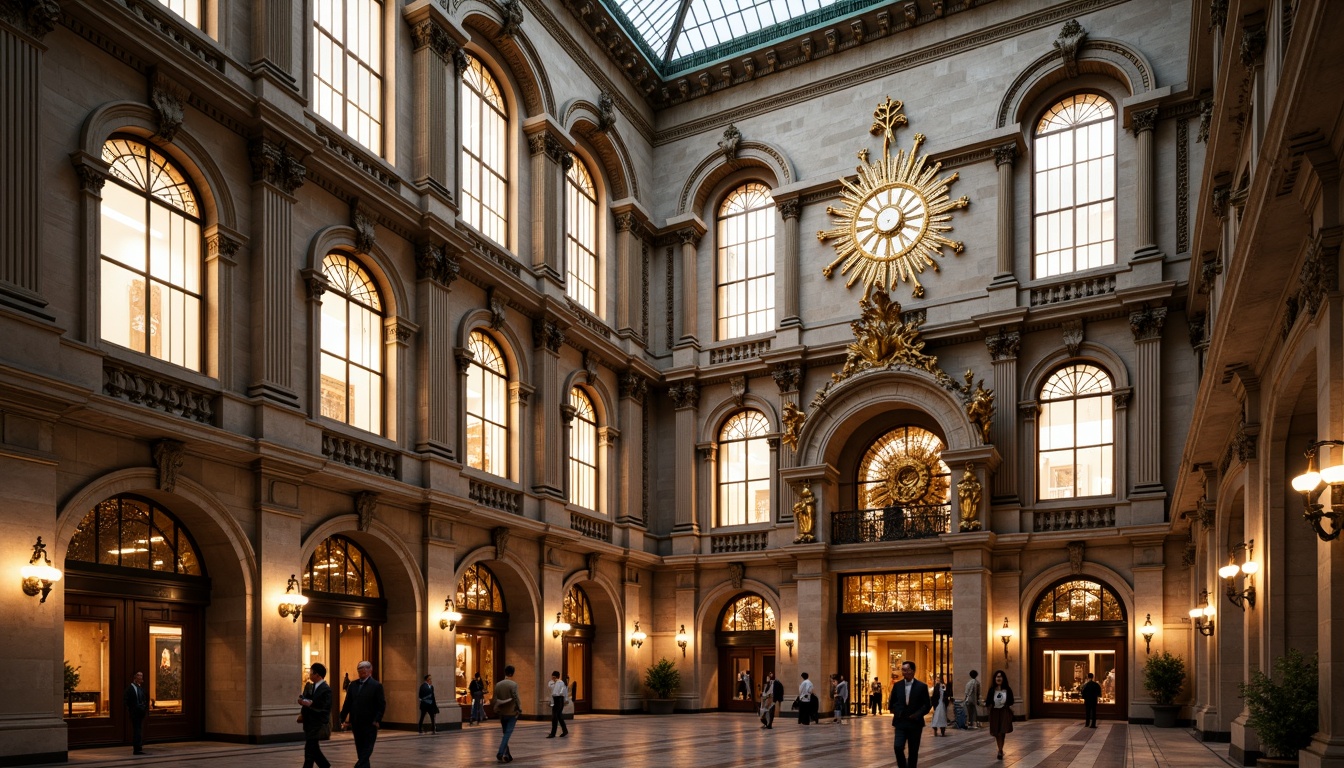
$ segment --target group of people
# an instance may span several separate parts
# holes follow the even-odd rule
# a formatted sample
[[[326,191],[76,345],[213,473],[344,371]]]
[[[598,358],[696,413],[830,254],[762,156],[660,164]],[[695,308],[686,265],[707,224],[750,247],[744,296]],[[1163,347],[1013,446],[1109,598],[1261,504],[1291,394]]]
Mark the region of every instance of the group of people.
[[[951,704],[951,695],[945,682],[941,676],[936,680],[932,692],[928,685],[915,678],[915,664],[909,660],[901,664],[902,679],[893,685],[887,707],[893,716],[893,726],[896,730],[894,744],[898,768],[917,768],[919,747],[925,723],[924,718],[932,709],[936,711],[931,727],[936,735],[946,735],[947,711]],[[992,683],[983,703],[988,713],[989,731],[996,741],[998,759],[1002,759],[1006,734],[1013,731],[1013,711],[1014,696],[1004,671],[994,672]],[[964,701],[967,710],[968,728],[978,728],[976,706],[981,703],[978,672],[973,670],[966,685]]]

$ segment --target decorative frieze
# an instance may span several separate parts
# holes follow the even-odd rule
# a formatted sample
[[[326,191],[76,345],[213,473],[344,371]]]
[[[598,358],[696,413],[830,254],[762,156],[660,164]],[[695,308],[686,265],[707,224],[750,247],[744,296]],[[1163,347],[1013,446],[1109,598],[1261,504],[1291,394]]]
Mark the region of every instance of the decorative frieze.
[[[322,439],[322,452],[325,457],[332,461],[383,476],[393,478],[397,477],[397,462],[395,452],[332,432],[324,431]]]
[[[148,371],[105,360],[103,371],[103,393],[115,398],[207,425],[214,425],[216,421],[216,393],[188,385]]]

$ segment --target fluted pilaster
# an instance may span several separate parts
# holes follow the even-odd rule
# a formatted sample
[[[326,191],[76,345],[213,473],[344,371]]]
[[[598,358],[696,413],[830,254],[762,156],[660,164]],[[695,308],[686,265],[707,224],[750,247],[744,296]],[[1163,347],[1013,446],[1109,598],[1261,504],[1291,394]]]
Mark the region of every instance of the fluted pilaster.
[[[1154,222],[1155,181],[1153,136],[1158,114],[1157,107],[1134,113],[1131,118],[1131,128],[1136,138],[1137,181],[1135,190],[1136,242],[1135,259],[1156,255],[1158,250],[1156,242]]]
[[[796,198],[777,200],[777,208],[781,216],[778,233],[779,239],[777,250],[780,260],[776,268],[781,277],[777,290],[777,305],[779,309],[779,327],[795,326],[801,324],[799,301],[800,267],[799,242],[801,199]]]
[[[253,381],[248,389],[249,395],[296,407],[299,401],[293,382],[292,310],[295,299],[293,281],[292,209],[297,199],[292,195],[303,182],[307,170],[284,144],[258,138],[252,145],[254,228],[252,285],[253,295],[252,317],[260,320],[253,325]]]
[[[1134,489],[1136,493],[1163,492],[1160,475],[1161,437],[1160,409],[1161,389],[1161,337],[1167,311],[1164,307],[1146,307],[1131,313],[1130,322],[1135,342],[1135,430],[1136,444],[1134,452],[1135,458]]]
[[[993,486],[993,497],[998,498],[1018,497],[1018,479],[1016,474],[1017,436],[1017,409],[1007,406],[1017,389],[1017,363],[1021,339],[1020,332],[1013,330],[1002,330],[986,338],[992,361],[993,390],[1005,404],[995,409],[991,430],[992,441],[1001,454],[1003,471],[995,472]]]
[[[1011,143],[993,149],[998,176],[997,195],[998,200],[997,215],[997,250],[995,283],[1014,281],[1014,227],[1015,211],[1014,188],[1014,164],[1017,153],[1017,145]]]

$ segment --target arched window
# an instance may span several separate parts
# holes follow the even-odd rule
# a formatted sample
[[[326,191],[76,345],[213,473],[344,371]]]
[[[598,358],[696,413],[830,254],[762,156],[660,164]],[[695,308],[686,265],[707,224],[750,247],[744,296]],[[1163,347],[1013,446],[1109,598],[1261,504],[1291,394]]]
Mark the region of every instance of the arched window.
[[[319,115],[375,153],[381,153],[382,94],[381,53],[383,6],[378,0],[316,0],[314,7],[313,48],[313,108]]]
[[[567,291],[570,298],[590,312],[598,314],[597,201],[595,188],[589,171],[578,157],[572,155],[573,161],[566,177],[566,231]]]
[[[199,28],[201,27],[201,10],[202,0],[159,0],[159,2],[180,16],[190,24]]]
[[[719,434],[718,458],[719,472],[719,526],[725,526],[770,522],[770,458],[768,441],[769,425],[764,415],[757,411],[749,410],[735,414],[727,420]]]
[[[1041,412],[1039,421],[1038,474],[1039,497],[1045,499],[1108,495],[1113,492],[1114,450],[1112,383],[1109,376],[1095,365],[1071,364],[1057,371],[1049,377],[1040,394]]]
[[[196,196],[182,171],[157,150],[134,138],[114,138],[103,144],[102,159],[109,164],[112,183],[104,187],[100,209],[100,239],[101,261],[100,293],[101,339],[198,372],[202,367],[203,312],[201,215]]]
[[[721,617],[719,630],[724,632],[747,631],[771,631],[777,628],[773,608],[760,596],[753,594],[746,594],[737,598],[726,607]]]
[[[569,459],[570,480],[569,493],[569,503],[597,512],[598,465],[596,413],[590,399],[580,388],[571,388],[569,405],[574,409],[574,416],[570,424]]]
[[[360,546],[344,536],[333,535],[319,544],[310,558],[301,583],[305,592],[317,592],[357,597],[377,598],[382,596],[379,579],[372,561]]]
[[[861,510],[894,507],[905,508],[945,504],[949,500],[950,470],[940,457],[944,446],[942,440],[929,430],[915,426],[902,426],[891,430],[881,436],[868,448],[860,462],[856,480],[858,505]]]
[[[751,182],[734,190],[725,198],[718,211],[716,288],[717,292],[718,338],[727,339],[768,332],[774,329],[775,206],[769,190],[763,183]]]
[[[79,562],[197,576],[204,575],[195,545],[189,533],[172,514],[152,501],[133,496],[123,495],[105,500],[94,507],[79,524],[66,553],[67,562]]]
[[[499,347],[490,337],[479,331],[473,331],[469,339],[468,348],[472,356],[467,375],[466,404],[467,463],[470,467],[501,476],[508,476],[508,372],[505,359]]]
[[[499,613],[505,612],[505,606],[496,578],[487,566],[478,563],[470,566],[464,571],[457,584],[456,608],[460,610]]]
[[[383,325],[382,302],[372,278],[358,262],[341,253],[330,253],[323,261],[323,274],[329,286],[321,299],[321,377],[320,390],[322,415],[381,435],[383,419]]]
[[[573,628],[586,627],[591,627],[593,623],[590,605],[585,592],[579,586],[574,585],[566,593],[563,601],[562,616],[564,622],[571,624]]]
[[[462,76],[461,100],[462,132],[462,215],[466,222],[499,244],[507,246],[507,208],[508,186],[507,166],[508,150],[508,119],[505,103],[495,79],[477,58],[467,55],[467,67]]]
[[[1115,594],[1104,585],[1093,581],[1074,579],[1059,583],[1043,595],[1034,608],[1033,622],[1114,621],[1124,621],[1123,607]]]
[[[1048,277],[1115,263],[1115,111],[1110,101],[1098,94],[1084,93],[1066,98],[1050,108],[1036,125],[1033,152],[1035,278]]]

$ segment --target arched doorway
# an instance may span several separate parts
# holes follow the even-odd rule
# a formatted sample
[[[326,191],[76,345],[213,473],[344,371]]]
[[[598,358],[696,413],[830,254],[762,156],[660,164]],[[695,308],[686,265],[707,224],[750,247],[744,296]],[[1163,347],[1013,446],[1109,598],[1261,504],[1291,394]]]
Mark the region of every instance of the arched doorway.
[[[719,702],[721,711],[755,711],[761,682],[766,676],[775,672],[777,624],[773,608],[759,594],[743,593],[731,600],[720,615],[716,627],[716,644],[719,650]]]
[[[509,618],[498,581],[492,571],[483,562],[467,566],[459,579],[456,591],[456,604],[463,618],[456,624],[455,691],[459,703],[470,708],[471,702],[468,685],[478,672],[485,686],[486,715],[494,716],[489,701],[494,682],[503,677],[505,639],[509,625]]]
[[[1030,625],[1030,649],[1033,698],[1032,713],[1044,717],[1082,718],[1083,706],[1080,690],[1089,672],[1094,674],[1103,691],[1097,710],[1099,719],[1127,719],[1127,659],[1128,625],[1121,602],[1109,586],[1087,578],[1074,577],[1057,582],[1043,592],[1034,605]]]
[[[575,714],[591,713],[592,709],[592,687],[591,683],[592,649],[595,631],[591,608],[587,595],[581,587],[574,585],[566,592],[563,603],[562,618],[572,628],[563,634],[563,665],[562,674],[569,679]]]
[[[123,493],[97,504],[80,523],[67,549],[64,642],[66,693],[63,709],[71,746],[97,744],[130,744],[131,724],[119,700],[136,672],[144,672],[150,705],[145,732],[155,740],[200,738],[203,732],[204,611],[210,597],[210,583],[199,557],[199,549],[190,533],[169,510],[146,498]]]
[[[328,681],[341,690],[331,714],[335,723],[350,679],[357,679],[357,664],[364,659],[371,662],[375,679],[384,677],[381,662],[381,630],[387,619],[387,605],[374,562],[358,544],[345,536],[333,535],[317,545],[301,578],[303,594],[310,599],[303,613],[303,660],[296,672],[295,684],[299,685],[306,676],[308,665],[321,660],[328,668]]]

